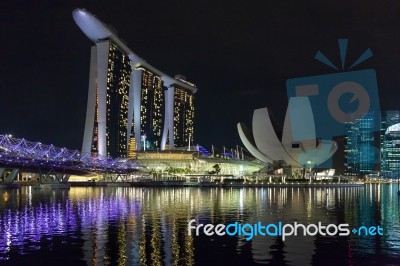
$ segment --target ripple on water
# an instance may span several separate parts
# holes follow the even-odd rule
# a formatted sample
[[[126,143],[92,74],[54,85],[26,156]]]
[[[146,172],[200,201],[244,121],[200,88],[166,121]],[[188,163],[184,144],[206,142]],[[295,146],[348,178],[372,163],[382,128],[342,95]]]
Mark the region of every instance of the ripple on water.
[[[319,265],[334,261],[341,264],[362,264],[372,262],[392,262],[400,259],[400,210],[396,187],[387,185],[359,188],[168,188],[72,188],[68,191],[58,192],[43,192],[26,189],[7,191],[7,197],[0,198],[0,260],[15,264],[36,260],[44,264],[57,261],[61,264],[150,264],[224,264],[243,265],[258,264]],[[331,224],[348,223],[350,227],[380,225],[384,228],[384,236],[378,237],[349,235],[345,237],[303,236],[289,237],[283,242],[281,237],[256,236],[249,242],[245,236],[194,236],[188,234],[187,225],[190,219],[195,219],[200,223],[260,223],[314,223]]]

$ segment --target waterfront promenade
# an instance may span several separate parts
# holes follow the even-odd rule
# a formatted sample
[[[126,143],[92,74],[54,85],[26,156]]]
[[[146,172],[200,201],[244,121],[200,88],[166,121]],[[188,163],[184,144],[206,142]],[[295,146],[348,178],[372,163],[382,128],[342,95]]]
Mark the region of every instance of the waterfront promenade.
[[[234,187],[290,187],[303,188],[344,187],[357,187],[364,186],[365,183],[361,182],[345,183],[309,183],[295,182],[281,183],[277,182],[273,183],[262,183],[234,182],[196,182],[174,181],[155,181],[113,182],[98,182],[89,181],[85,182],[70,182],[71,187],[221,187],[225,188]],[[18,183],[23,186],[32,185],[32,183],[20,182],[22,183]]]

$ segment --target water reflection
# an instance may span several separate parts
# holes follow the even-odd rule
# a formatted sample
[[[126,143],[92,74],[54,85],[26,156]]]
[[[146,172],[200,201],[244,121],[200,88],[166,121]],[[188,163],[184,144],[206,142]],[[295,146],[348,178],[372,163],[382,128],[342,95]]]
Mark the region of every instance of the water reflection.
[[[73,188],[69,191],[45,190],[32,190],[29,186],[16,190],[0,190],[0,262],[12,264],[30,263],[34,260],[39,264],[56,263],[60,264],[125,265],[156,265],[231,264],[242,265],[259,264],[299,265],[340,263],[345,264],[370,263],[392,263],[400,258],[400,246],[399,199],[396,185],[370,185],[360,188],[200,188]],[[347,237],[315,236],[305,236],[290,237],[284,242],[278,237],[256,237],[247,242],[244,236],[189,236],[187,232],[187,221],[195,218],[202,223],[231,223],[236,221],[246,223],[276,223],[280,221],[287,223],[299,222],[304,224],[321,222],[325,224],[349,223],[350,227],[364,225],[381,225],[384,229],[384,236],[371,237],[351,235]]]

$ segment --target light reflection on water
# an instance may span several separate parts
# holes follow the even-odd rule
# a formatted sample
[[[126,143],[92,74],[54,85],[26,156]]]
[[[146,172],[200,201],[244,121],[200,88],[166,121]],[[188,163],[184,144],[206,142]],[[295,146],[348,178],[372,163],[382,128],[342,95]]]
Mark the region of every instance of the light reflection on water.
[[[338,264],[388,264],[397,265],[400,260],[400,225],[399,198],[396,185],[368,185],[359,188],[199,188],[72,188],[68,191],[46,190],[34,190],[29,187],[24,187],[18,190],[0,190],[0,264],[47,264],[52,263],[86,265],[189,265],[218,264],[245,265],[269,263],[281,265]],[[231,223],[236,221],[244,223],[276,223],[280,221],[287,223],[299,222],[305,224],[321,222],[325,224],[349,223],[350,227],[364,225],[382,225],[385,235],[380,237],[351,235],[347,237],[307,236],[290,237],[284,242],[278,237],[256,237],[251,241],[246,241],[244,236],[235,237],[225,236],[189,236],[187,232],[187,221],[194,218],[203,223]]]

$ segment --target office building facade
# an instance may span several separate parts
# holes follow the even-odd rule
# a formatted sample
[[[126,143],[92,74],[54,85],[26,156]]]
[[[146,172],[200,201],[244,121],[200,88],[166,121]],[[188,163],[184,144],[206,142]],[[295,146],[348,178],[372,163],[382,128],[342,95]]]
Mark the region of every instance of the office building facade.
[[[399,177],[400,169],[400,111],[384,111],[382,117],[381,143],[381,172],[382,176],[390,178],[395,178]]]
[[[136,150],[161,150],[185,145],[193,135],[194,104],[193,95],[197,90],[196,86],[181,78],[173,78],[153,67],[127,47],[114,31],[90,13],[82,9],[75,9],[73,13],[74,20],[87,37],[95,43],[91,50],[91,54],[88,101],[82,153],[90,153],[116,157],[134,156]],[[175,92],[179,94],[183,91],[184,96],[175,97]],[[175,126],[182,126],[179,130],[175,130]],[[175,104],[175,99],[180,100],[179,104]]]
[[[380,132],[375,132],[372,130],[377,119],[381,118],[376,116],[374,112],[370,112],[361,118],[355,119],[354,122],[350,122],[346,124],[346,130],[347,134],[345,138],[345,174],[363,176],[372,174],[376,174],[379,170],[380,156],[379,148],[380,136],[379,138]]]

